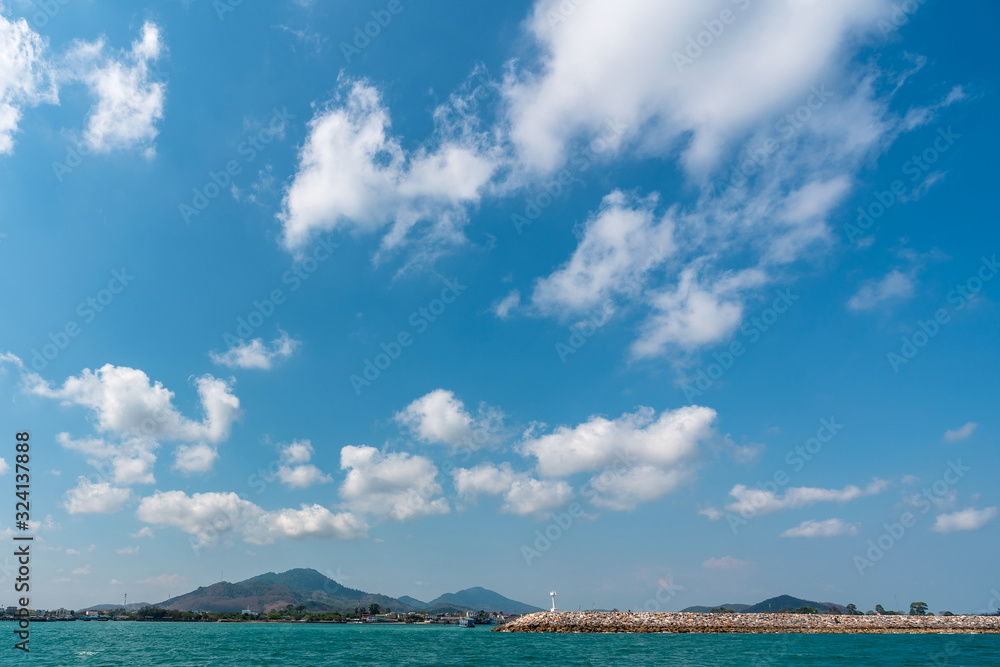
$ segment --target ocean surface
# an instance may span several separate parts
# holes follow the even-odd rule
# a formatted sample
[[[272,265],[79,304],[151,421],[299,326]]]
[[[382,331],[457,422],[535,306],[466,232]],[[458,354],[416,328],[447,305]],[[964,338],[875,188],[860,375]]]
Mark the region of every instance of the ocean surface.
[[[734,665],[831,665],[909,665],[1000,666],[1000,635],[846,635],[542,634],[490,633],[488,626],[465,630],[454,626],[396,626],[261,624],[96,622],[34,623],[31,628],[30,656],[13,649],[13,633],[6,633],[6,646],[0,647],[0,663],[72,667],[84,665],[156,666],[161,665],[229,667],[265,665],[301,666],[336,665],[464,665],[480,667],[525,664],[559,667],[573,665]],[[0,629],[13,628],[10,623],[0,625]]]

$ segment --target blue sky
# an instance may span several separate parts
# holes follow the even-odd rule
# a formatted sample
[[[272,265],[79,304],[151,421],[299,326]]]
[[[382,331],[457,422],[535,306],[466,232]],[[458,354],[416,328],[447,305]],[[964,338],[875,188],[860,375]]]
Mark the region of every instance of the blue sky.
[[[122,598],[155,602],[208,583],[309,566],[355,588],[425,599],[478,584],[541,607],[554,587],[561,606],[673,611],[692,604],[751,602],[782,593],[873,608],[924,600],[934,609],[975,611],[1000,605],[993,552],[997,537],[997,276],[995,59],[988,30],[998,16],[987,2],[954,8],[939,2],[689,2],[541,0],[482,7],[461,3],[279,1],[263,7],[225,2],[93,3],[6,2],[0,25],[5,76],[0,82],[0,392],[0,417],[9,433],[32,432],[33,605],[78,607]],[[14,491],[14,447],[7,447],[0,482]],[[15,535],[12,511],[0,528]]]

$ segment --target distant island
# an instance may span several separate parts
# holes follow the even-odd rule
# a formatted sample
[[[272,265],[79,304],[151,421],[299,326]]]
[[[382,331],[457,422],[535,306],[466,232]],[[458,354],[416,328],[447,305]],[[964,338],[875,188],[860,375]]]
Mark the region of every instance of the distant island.
[[[486,588],[476,587],[442,595],[427,602],[408,596],[393,597],[349,588],[313,569],[299,568],[280,573],[269,572],[236,583],[220,582],[153,604],[129,604],[126,610],[121,605],[103,604],[93,606],[83,611],[130,612],[147,616],[189,620],[192,614],[231,615],[298,620],[314,619],[357,618],[392,614],[401,619],[408,615],[465,614],[469,612],[491,614],[517,615],[542,611],[539,607],[512,600]]]

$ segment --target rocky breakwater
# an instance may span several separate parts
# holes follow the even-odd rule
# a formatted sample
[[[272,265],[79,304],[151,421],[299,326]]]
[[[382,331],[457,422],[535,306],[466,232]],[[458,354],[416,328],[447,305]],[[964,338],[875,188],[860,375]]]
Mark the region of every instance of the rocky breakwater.
[[[645,633],[657,632],[672,633],[935,633],[1000,633],[1000,616],[860,616],[805,614],[772,614],[648,613],[596,612],[540,612],[523,616],[516,620],[497,627],[492,631],[506,632]]]

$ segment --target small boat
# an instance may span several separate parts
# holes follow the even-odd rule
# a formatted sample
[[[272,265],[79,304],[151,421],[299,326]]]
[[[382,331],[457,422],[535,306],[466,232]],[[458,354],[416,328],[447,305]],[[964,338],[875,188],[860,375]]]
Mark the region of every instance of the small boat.
[[[476,624],[474,620],[470,618],[461,618],[458,622],[458,626],[464,628],[474,628]]]

